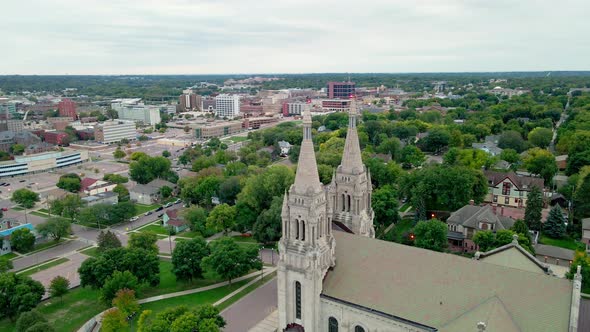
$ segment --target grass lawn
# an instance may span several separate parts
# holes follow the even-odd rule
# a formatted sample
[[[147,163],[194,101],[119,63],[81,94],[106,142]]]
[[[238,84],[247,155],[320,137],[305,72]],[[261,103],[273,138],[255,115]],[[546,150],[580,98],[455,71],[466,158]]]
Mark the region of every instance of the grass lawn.
[[[181,232],[177,234],[177,236],[191,238],[193,238],[197,237],[202,236],[200,232],[186,231],[185,232]]]
[[[152,225],[149,225],[140,229],[139,232],[152,232],[157,234],[166,235],[167,237],[168,233],[167,230],[163,226],[150,224]]]
[[[248,294],[264,284],[276,276],[276,272],[264,276],[262,281],[258,281],[251,285],[247,287],[243,290],[234,296],[222,303],[218,306],[219,310],[222,311]]]
[[[31,211],[33,212],[29,212],[28,214],[38,216],[43,218],[47,218],[50,216],[47,214],[36,211]]]
[[[403,204],[399,209],[400,212],[405,212],[411,208],[411,206],[409,202],[407,202]]]
[[[584,248],[584,245],[580,242],[574,240],[568,237],[561,239],[554,239],[549,237],[542,233],[538,242],[542,244],[555,246],[567,249],[574,250]]]
[[[37,211],[47,214],[49,214],[49,210],[45,209],[46,208],[42,208],[38,210]]]
[[[240,142],[242,142],[247,140],[249,139],[245,136],[234,136],[224,139],[225,140],[231,141],[235,143]]]
[[[43,263],[38,265],[34,268],[30,269],[25,272],[20,273],[18,272],[16,273],[25,276],[29,276],[43,270],[45,270],[55,266],[59,265],[68,261],[70,260],[66,258],[59,258],[59,259],[52,261],[48,263]]]
[[[0,257],[6,258],[6,259],[10,260],[14,258],[19,257],[18,255],[12,252],[1,256]]]
[[[25,209],[21,207],[17,206],[15,207],[14,207],[11,209],[18,211],[24,211]]]
[[[97,257],[98,255],[98,251],[97,253],[98,247],[91,247],[86,249],[85,249],[79,252],[81,253],[88,256],[93,257]]]
[[[175,237],[174,242],[180,242],[189,241],[189,239],[181,238],[176,238]]]
[[[402,235],[407,232],[412,228],[414,224],[414,220],[412,219],[403,219],[399,222],[393,227],[389,233],[384,236],[385,238],[389,238],[393,240],[394,242],[401,243],[402,241]]]
[[[149,205],[139,204],[135,204],[135,215],[138,215],[143,214],[149,211],[154,210],[160,206],[161,205],[155,204]]]

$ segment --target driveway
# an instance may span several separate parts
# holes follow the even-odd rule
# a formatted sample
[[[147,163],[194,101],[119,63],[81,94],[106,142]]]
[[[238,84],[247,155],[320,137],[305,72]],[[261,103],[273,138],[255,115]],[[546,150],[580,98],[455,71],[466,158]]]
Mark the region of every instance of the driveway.
[[[265,318],[277,309],[278,302],[277,297],[277,280],[276,277],[221,312],[221,316],[228,322],[223,332],[242,332],[247,331]]]

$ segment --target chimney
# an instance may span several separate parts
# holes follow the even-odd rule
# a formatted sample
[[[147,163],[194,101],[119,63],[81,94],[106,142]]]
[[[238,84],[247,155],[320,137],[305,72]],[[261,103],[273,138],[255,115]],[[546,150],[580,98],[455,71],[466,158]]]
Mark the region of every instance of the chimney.
[[[469,202],[469,205],[474,205],[474,201],[472,198]]]

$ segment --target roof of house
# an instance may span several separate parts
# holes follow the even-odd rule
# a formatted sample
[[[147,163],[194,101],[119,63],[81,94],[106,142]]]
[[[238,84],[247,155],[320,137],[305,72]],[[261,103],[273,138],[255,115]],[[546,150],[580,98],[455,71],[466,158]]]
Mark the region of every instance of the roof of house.
[[[568,331],[572,290],[572,284],[569,280],[469,259],[455,255],[441,253],[341,232],[333,232],[336,242],[336,266],[326,274],[323,284],[323,294],[329,297],[352,303],[379,313],[392,316],[436,328],[440,331],[464,331],[475,330],[477,321],[488,321],[496,327],[495,331]]]
[[[491,223],[497,225],[495,230],[509,229],[514,225],[515,220],[511,218],[495,214],[492,207],[488,205],[481,206],[473,205],[467,205],[452,213],[447,220],[447,222],[461,225],[470,228],[479,228],[479,222]]]
[[[87,189],[90,186],[98,181],[98,179],[89,178],[85,178],[81,180],[81,190],[83,191]]]
[[[84,197],[82,197],[82,200],[88,202],[89,202],[106,199],[114,196],[118,196],[118,194],[114,192],[107,192],[109,191],[105,192],[97,193],[96,195],[92,195]]]
[[[573,260],[574,256],[574,251],[567,249],[550,245],[536,244],[535,247],[535,251],[536,255],[547,256],[556,258],[564,260]]]
[[[60,198],[64,197],[69,194],[69,192],[63,189],[59,188],[56,188],[45,192],[45,197],[49,197],[51,196],[55,198]]]
[[[161,179],[156,179],[146,184],[138,184],[129,191],[132,192],[146,194],[150,194],[150,195],[158,193],[161,187],[167,186],[171,188],[173,188],[176,186],[172,183]]]
[[[168,225],[176,226],[177,227],[182,226],[186,224],[186,221],[177,219],[172,219],[167,222]]]
[[[549,266],[541,262],[524,248],[518,244],[518,236],[513,234],[513,241],[505,245],[486,252],[477,252],[475,255],[475,259],[483,261],[487,263],[496,264],[532,272],[543,273],[550,274]]]
[[[529,189],[533,186],[537,186],[541,190],[544,186],[544,180],[541,178],[532,177],[528,176],[520,176],[513,172],[500,172],[485,170],[484,175],[488,179],[489,185],[496,186],[504,180],[504,179],[509,178],[511,182],[515,184],[520,190],[525,190]]]
[[[170,209],[171,210],[167,210],[165,213],[169,218],[173,219],[178,217],[178,214],[179,210],[177,209]]]
[[[568,155],[559,155],[555,157],[556,161],[567,161]]]
[[[586,219],[582,219],[582,225],[583,230],[590,230],[590,218],[584,218]]]

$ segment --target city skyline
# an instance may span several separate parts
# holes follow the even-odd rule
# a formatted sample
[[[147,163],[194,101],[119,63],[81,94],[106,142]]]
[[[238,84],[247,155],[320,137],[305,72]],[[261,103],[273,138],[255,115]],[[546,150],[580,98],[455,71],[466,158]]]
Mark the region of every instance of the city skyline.
[[[23,74],[57,75],[219,74],[241,73],[374,72],[406,73],[436,72],[555,71],[590,70],[586,60],[590,53],[590,47],[581,42],[590,25],[583,15],[590,10],[590,3],[573,0],[556,3],[548,1],[447,1],[443,3],[436,1],[373,1],[367,4],[345,1],[325,1],[319,4],[311,1],[258,1],[254,4],[241,1],[157,1],[147,4],[142,2],[88,1],[84,5],[68,0],[47,2],[40,1],[4,4],[4,18],[0,25],[0,37],[6,50],[0,68],[0,75]]]

